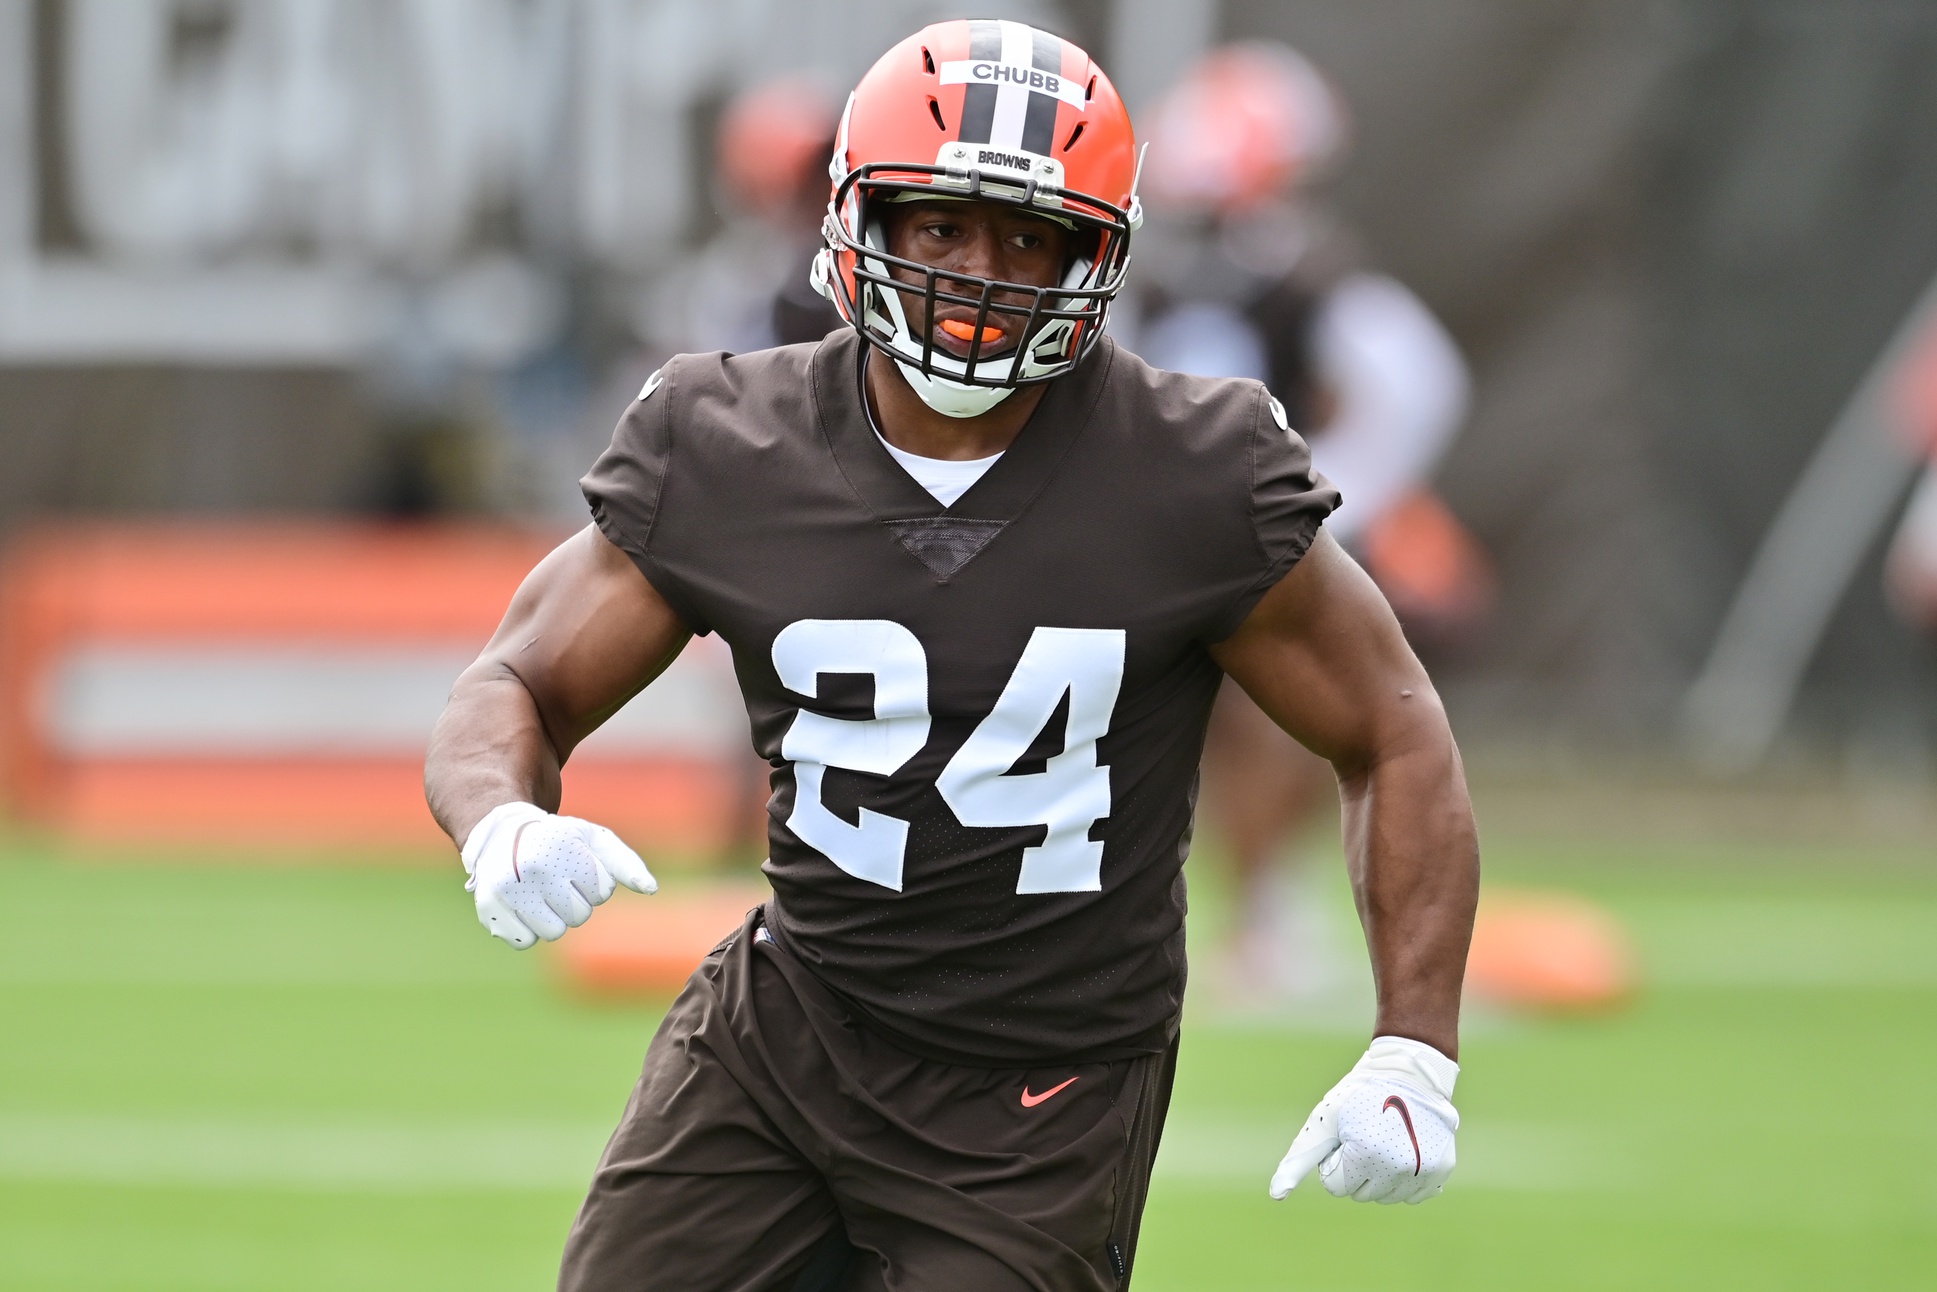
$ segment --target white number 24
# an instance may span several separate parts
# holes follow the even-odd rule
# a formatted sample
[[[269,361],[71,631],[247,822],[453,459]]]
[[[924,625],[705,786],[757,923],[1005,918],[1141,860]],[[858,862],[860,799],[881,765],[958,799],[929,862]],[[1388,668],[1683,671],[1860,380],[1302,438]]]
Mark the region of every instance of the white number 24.
[[[1102,844],[1088,838],[1094,822],[1112,812],[1108,769],[1097,764],[1097,741],[1107,732],[1125,668],[1125,635],[1121,629],[1036,628],[994,707],[937,777],[937,790],[963,826],[975,827],[1047,826],[1043,842],[1024,850],[1016,892],[1026,894],[1099,890]],[[806,620],[791,623],[776,636],[771,654],[782,684],[800,695],[816,697],[820,673],[869,674],[875,685],[874,717],[863,720],[836,719],[802,708],[783,739],[781,753],[795,765],[796,793],[788,828],[852,876],[900,891],[909,825],[906,821],[862,807],[853,826],[824,807],[820,790],[828,767],[888,776],[900,769],[926,744],[930,727],[926,654],[910,630],[890,620]],[[1037,772],[1010,775],[1067,694],[1069,703],[1064,747]]]

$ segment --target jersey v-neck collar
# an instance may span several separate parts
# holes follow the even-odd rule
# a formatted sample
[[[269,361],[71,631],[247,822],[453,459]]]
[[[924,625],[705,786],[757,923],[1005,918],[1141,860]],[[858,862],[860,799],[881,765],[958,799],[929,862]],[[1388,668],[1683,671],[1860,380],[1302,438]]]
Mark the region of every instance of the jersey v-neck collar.
[[[861,388],[865,344],[850,329],[824,340],[812,360],[814,399],[821,428],[838,465],[862,501],[877,519],[889,521],[943,516],[1005,522],[1018,518],[1048,483],[1085,428],[1099,398],[1111,358],[1111,342],[1107,337],[1076,370],[1049,383],[1041,402],[1012,443],[983,475],[946,509],[895,461],[877,435]]]

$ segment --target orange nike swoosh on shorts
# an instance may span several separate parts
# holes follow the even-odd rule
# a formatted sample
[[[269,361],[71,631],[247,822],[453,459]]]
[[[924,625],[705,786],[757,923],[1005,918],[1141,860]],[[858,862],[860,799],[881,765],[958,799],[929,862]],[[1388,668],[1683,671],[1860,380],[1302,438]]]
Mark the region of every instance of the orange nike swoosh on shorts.
[[[1072,1077],[1040,1094],[1032,1094],[1026,1085],[1020,1097],[1021,1105],[1025,1108],[1032,1108],[1049,1099],[1079,1079],[1079,1077]]]

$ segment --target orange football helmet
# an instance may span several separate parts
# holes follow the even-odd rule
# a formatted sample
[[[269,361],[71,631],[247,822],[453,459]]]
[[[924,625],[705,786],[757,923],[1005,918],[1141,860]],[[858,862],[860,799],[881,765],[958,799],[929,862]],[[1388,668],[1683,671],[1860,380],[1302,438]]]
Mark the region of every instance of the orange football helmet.
[[[1112,84],[1084,50],[1050,33],[1017,22],[956,20],[928,26],[877,60],[850,97],[838,131],[830,172],[835,184],[824,229],[827,245],[815,262],[815,283],[864,339],[895,361],[928,405],[952,416],[971,416],[991,408],[1020,385],[1046,381],[1070,371],[1097,341],[1128,264],[1130,236],[1142,220],[1135,193],[1139,158],[1129,117]],[[990,200],[1028,209],[1076,230],[1079,250],[1058,286],[1044,287],[948,273],[887,254],[879,203],[917,199]],[[933,347],[934,314],[939,303],[975,307],[974,342],[961,360]],[[990,315],[1004,316],[1019,343],[985,359],[981,341]],[[925,317],[912,327],[903,294],[921,292]],[[893,277],[895,268],[918,276],[913,282]]]
[[[735,202],[761,218],[774,219],[819,199],[808,187],[835,132],[837,100],[813,78],[791,74],[767,81],[742,92],[728,105],[722,117],[717,137],[717,163],[722,182]]]
[[[1294,50],[1276,42],[1252,41],[1223,46],[1203,56],[1155,106],[1149,181],[1153,203],[1182,210],[1240,210],[1315,177],[1344,152],[1349,127],[1344,102],[1325,76]]]

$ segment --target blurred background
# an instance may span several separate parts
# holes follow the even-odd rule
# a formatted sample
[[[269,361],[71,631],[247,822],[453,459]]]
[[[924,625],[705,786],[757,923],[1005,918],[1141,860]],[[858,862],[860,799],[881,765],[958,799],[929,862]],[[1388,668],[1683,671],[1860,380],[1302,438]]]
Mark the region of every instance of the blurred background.
[[[0,1285],[28,1288],[540,1287],[670,987],[757,889],[764,781],[718,644],[704,640],[573,759],[565,807],[619,827],[667,879],[658,907],[621,898],[552,951],[519,958],[480,934],[418,789],[426,731],[526,569],[586,515],[575,484],[648,374],[673,352],[811,340],[832,324],[804,283],[841,96],[890,43],[940,17],[1018,17],[1078,41],[1113,75],[1150,147],[1146,230],[1112,331],[1160,365],[1267,379],[1348,500],[1334,527],[1384,586],[1447,699],[1471,769],[1489,869],[1465,1059],[1461,1172],[1442,1201],[1402,1215],[1262,1192],[1283,1141],[1363,1041],[1370,996],[1323,775],[1226,697],[1206,760],[1205,841],[1192,865],[1194,989],[1176,1112],[1147,1221],[1139,1288],[1922,1286],[1937,1252],[1936,1118],[1911,1101],[1937,1055],[1937,476],[1937,6],[1900,0],[1065,0],[961,10],[910,0],[0,0],[0,878],[10,930],[0,955]]]

